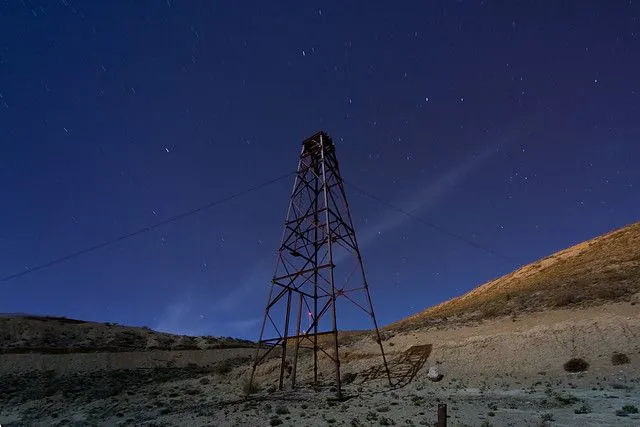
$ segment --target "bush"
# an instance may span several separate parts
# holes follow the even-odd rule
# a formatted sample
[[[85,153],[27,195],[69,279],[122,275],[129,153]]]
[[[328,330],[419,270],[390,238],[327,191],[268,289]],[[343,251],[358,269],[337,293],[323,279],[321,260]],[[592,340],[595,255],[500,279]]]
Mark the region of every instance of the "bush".
[[[353,382],[356,379],[357,375],[358,374],[349,372],[342,375],[342,382],[345,384],[349,384]]]
[[[631,363],[629,357],[625,354],[616,352],[612,355],[611,360],[612,364],[615,365],[619,365]]]
[[[229,361],[224,361],[214,365],[213,371],[217,374],[220,375],[225,375],[229,373],[233,370],[233,364]]]
[[[275,414],[283,415],[288,414],[290,413],[289,409],[283,406],[278,406],[275,411],[277,413]]]
[[[594,289],[594,297],[605,300],[617,300],[623,297],[628,296],[631,292],[628,286],[624,284],[618,284],[614,286],[608,286],[598,287]]]
[[[555,294],[553,298],[552,305],[555,307],[563,307],[572,305],[578,303],[583,299],[578,295],[577,295],[571,291],[565,290]]]
[[[629,414],[635,414],[639,412],[638,408],[632,405],[626,405],[622,407],[622,410]]]
[[[235,357],[237,358],[232,358],[220,361],[214,364],[213,368],[213,372],[219,375],[225,375],[230,373],[235,368],[246,364],[250,359],[249,357]]]
[[[480,309],[480,316],[482,319],[486,319],[498,317],[504,313],[504,307],[499,304],[493,303],[485,303]]]
[[[257,393],[260,389],[258,382],[254,379],[254,381],[251,381],[250,378],[247,378],[243,381],[242,386],[242,390],[244,394],[248,396],[249,395]]]
[[[542,423],[543,422],[550,422],[554,420],[553,417],[554,416],[550,413],[546,413],[541,416]]]
[[[592,411],[589,405],[585,403],[579,408],[574,410],[574,413],[577,414],[587,414],[592,412]]]
[[[580,358],[572,358],[564,364],[564,370],[571,373],[582,372],[588,370],[589,365],[584,359]]]
[[[576,403],[580,400],[576,397],[571,395],[564,395],[556,394],[555,397],[558,402],[564,405],[571,405]]]

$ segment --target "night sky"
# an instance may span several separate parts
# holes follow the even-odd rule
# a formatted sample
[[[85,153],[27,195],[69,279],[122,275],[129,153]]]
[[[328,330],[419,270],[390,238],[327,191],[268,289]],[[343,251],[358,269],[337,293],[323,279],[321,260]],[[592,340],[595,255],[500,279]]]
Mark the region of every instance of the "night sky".
[[[466,291],[553,252],[640,219],[640,1],[518,1],[356,2],[71,1],[5,0],[0,3],[0,278],[13,275],[229,196],[295,170],[302,140],[322,129],[331,135],[335,143],[378,318],[384,325]],[[172,332],[257,338],[293,181],[294,176],[106,247],[0,283],[0,312],[25,312],[146,326]],[[338,316],[339,328],[369,327],[368,319]],[[381,200],[410,213],[409,217]]]

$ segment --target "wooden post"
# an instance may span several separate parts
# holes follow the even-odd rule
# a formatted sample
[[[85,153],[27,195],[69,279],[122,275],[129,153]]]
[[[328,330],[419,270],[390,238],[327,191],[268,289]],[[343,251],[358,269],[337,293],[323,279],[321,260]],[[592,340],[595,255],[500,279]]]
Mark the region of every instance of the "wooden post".
[[[438,427],[446,427],[447,423],[447,404],[443,403],[439,403],[438,406],[438,419],[437,423]]]

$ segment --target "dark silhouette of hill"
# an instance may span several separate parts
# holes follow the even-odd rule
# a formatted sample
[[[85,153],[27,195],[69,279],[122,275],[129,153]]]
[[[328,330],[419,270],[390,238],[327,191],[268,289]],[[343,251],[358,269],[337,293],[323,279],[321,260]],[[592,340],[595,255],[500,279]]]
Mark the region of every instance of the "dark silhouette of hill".
[[[253,342],[229,337],[196,337],[176,335],[154,331],[146,327],[131,327],[110,323],[99,323],[61,317],[16,314],[12,315],[0,315],[0,353],[28,353],[32,352],[47,353],[112,352],[158,350],[190,350],[254,346]]]

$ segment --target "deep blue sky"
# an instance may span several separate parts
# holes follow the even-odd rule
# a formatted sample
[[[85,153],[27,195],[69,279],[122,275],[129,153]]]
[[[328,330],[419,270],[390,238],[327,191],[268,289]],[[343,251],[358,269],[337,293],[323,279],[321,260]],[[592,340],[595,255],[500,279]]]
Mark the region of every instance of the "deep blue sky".
[[[534,1],[348,2],[72,1],[7,0],[0,3],[0,277],[13,274],[183,212],[295,169],[301,140],[323,128],[333,136],[345,180],[469,240],[513,258],[511,263],[432,229],[347,188],[378,317],[383,325],[456,295],[557,250],[640,219],[640,3],[628,1]],[[167,331],[256,338],[293,180],[285,181],[88,255],[0,283],[0,312],[42,313],[155,327]],[[342,327],[370,327],[345,315]]]

